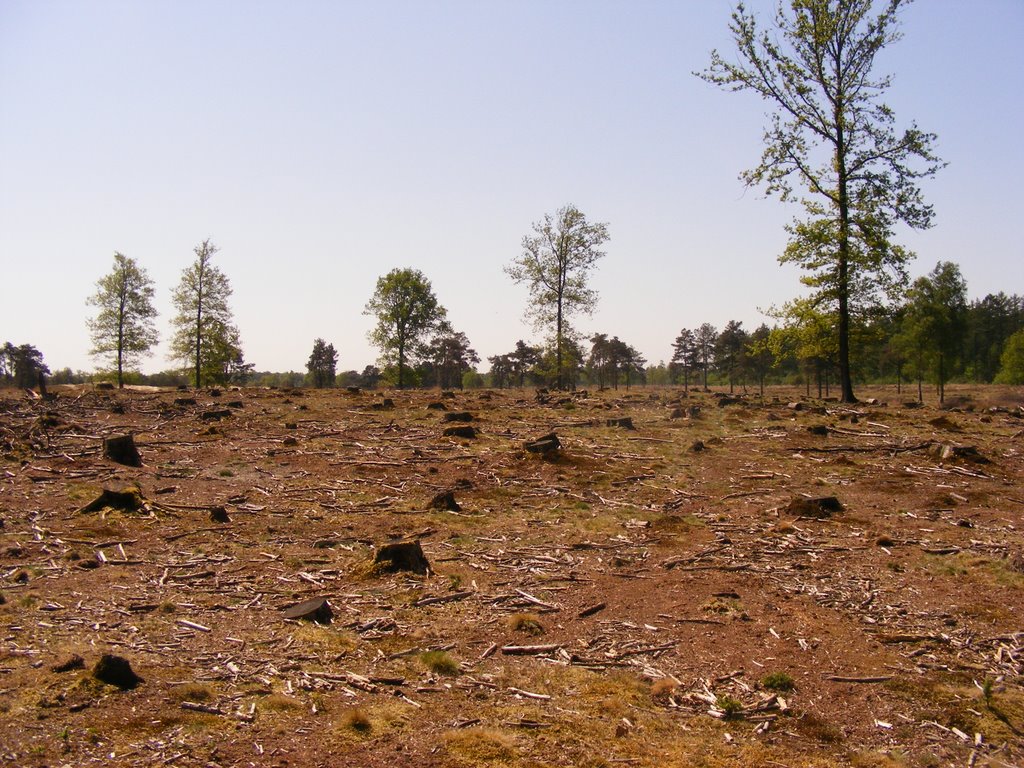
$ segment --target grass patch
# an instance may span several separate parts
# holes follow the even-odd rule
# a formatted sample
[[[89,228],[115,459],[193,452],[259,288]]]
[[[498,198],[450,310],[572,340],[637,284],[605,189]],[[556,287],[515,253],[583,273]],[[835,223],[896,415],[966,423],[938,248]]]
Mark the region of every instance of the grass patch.
[[[719,615],[723,617],[744,620],[749,620],[749,617],[741,603],[737,600],[730,598],[721,598],[715,597],[701,605],[701,610],[707,613]]]
[[[536,636],[544,634],[545,630],[539,619],[535,614],[527,613],[518,613],[508,617],[508,625],[511,630],[524,633],[531,636]]]
[[[451,656],[446,651],[424,651],[420,656],[420,660],[427,669],[436,674],[451,676],[457,675],[460,670],[459,663]]]
[[[303,705],[298,699],[284,694],[276,693],[267,696],[262,699],[259,706],[261,711],[286,712],[296,712],[304,709]]]
[[[445,750],[453,757],[467,762],[504,763],[518,759],[518,752],[515,742],[509,735],[491,728],[470,728],[463,730],[450,731],[444,734],[443,739]]]
[[[168,693],[174,701],[181,702],[185,702],[202,703],[211,701],[214,697],[214,692],[210,686],[200,683],[187,683],[172,687]]]
[[[820,743],[829,744],[837,744],[845,740],[845,734],[837,725],[813,713],[805,713],[793,721],[794,730],[801,735]]]
[[[342,728],[354,731],[360,734],[368,734],[372,729],[372,722],[368,714],[361,708],[355,707],[345,711],[341,716],[339,723]]]
[[[1024,589],[1024,573],[1016,570],[1011,560],[1003,558],[994,558],[961,552],[954,555],[944,556],[928,555],[921,566],[929,573],[933,575],[957,578],[965,577],[985,585],[996,585],[1016,589]]]

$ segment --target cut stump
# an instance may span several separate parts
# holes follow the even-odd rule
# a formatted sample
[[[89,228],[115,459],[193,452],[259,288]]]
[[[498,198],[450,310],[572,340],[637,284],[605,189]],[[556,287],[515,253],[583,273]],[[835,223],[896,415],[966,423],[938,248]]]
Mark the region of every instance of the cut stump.
[[[285,609],[282,615],[285,619],[306,620],[325,625],[331,623],[334,614],[326,598],[313,598]]]
[[[142,681],[133,670],[128,660],[118,656],[105,653],[96,664],[92,673],[93,677],[100,681],[114,686],[122,690],[134,689]]]
[[[134,441],[133,435],[129,434],[122,435],[112,435],[103,439],[102,453],[105,458],[123,465],[135,467],[142,466],[141,458]]]
[[[786,511],[794,515],[819,519],[825,519],[836,513],[844,511],[844,507],[836,496],[825,496],[823,497],[797,497],[791,500]]]
[[[394,542],[381,546],[376,553],[373,563],[382,570],[389,572],[407,571],[423,575],[430,572],[430,565],[424,553],[418,540]]]

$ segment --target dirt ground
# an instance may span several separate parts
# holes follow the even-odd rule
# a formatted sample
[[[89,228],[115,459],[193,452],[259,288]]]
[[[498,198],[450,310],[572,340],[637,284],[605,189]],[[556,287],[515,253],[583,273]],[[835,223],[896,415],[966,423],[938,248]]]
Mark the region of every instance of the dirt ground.
[[[951,388],[945,409],[918,407],[893,389],[862,390],[856,407],[811,400],[788,388],[736,400],[680,388],[542,395],[529,391],[351,393],[343,390],[112,391],[70,386],[46,401],[12,389],[0,394],[0,761],[19,766],[145,765],[206,766],[1017,766],[1024,764],[1024,395],[1021,388]],[[373,563],[379,547],[396,540],[419,543],[431,567],[425,575]],[[142,459],[138,468],[103,458],[103,438],[131,433]],[[287,608],[325,597],[316,621],[286,618]],[[555,431],[562,448],[545,454],[526,451],[525,443]],[[139,680],[117,678],[108,654],[126,660]],[[445,436],[447,428],[470,426],[474,437]]]

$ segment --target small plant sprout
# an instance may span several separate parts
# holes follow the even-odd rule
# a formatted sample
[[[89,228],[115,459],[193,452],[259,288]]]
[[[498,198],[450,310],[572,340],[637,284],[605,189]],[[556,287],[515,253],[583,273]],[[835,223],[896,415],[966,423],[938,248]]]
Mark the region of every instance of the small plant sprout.
[[[742,712],[744,707],[741,701],[727,694],[724,694],[717,697],[715,704],[716,708],[722,712],[725,719],[736,719]]]
[[[761,684],[765,689],[781,693],[792,691],[795,686],[794,680],[789,674],[782,672],[775,672],[767,675],[762,679]]]

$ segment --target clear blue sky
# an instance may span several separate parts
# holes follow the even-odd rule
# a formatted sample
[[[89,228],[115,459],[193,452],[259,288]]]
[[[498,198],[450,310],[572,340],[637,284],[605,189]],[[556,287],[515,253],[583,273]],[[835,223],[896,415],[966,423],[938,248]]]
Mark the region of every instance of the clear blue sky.
[[[793,210],[744,187],[736,175],[759,160],[766,107],[752,95],[720,92],[691,75],[707,65],[712,47],[728,52],[729,0],[341,2],[0,0],[0,341],[36,344],[52,367],[92,370],[85,300],[119,251],[136,259],[155,281],[161,336],[169,337],[170,294],[197,243],[208,237],[222,249],[215,260],[235,288],[232,303],[247,359],[259,370],[302,370],[316,336],[335,343],[342,369],[361,368],[377,358],[365,335],[373,321],[361,313],[379,276],[394,267],[414,266],[428,275],[455,328],[465,331],[482,358],[511,350],[517,339],[540,339],[521,319],[528,295],[503,274],[533,222],[571,201],[592,220],[608,222],[611,238],[593,281],[601,296],[597,313],[576,323],[583,331],[616,334],[655,362],[668,359],[679,328],[738,319],[750,330],[764,319],[758,311],[799,294],[798,271],[776,264]],[[972,298],[998,291],[1024,293],[1024,250],[1020,230],[1024,168],[1024,3],[1019,0],[919,0],[903,13],[905,38],[882,54],[879,68],[896,76],[887,100],[902,127],[911,120],[939,135],[938,151],[951,165],[923,187],[938,216],[932,231],[901,233],[901,241],[919,254],[911,272],[923,275],[941,259],[959,262]],[[163,343],[143,366],[150,372],[170,367]],[[747,6],[767,20],[773,2],[749,0]]]

